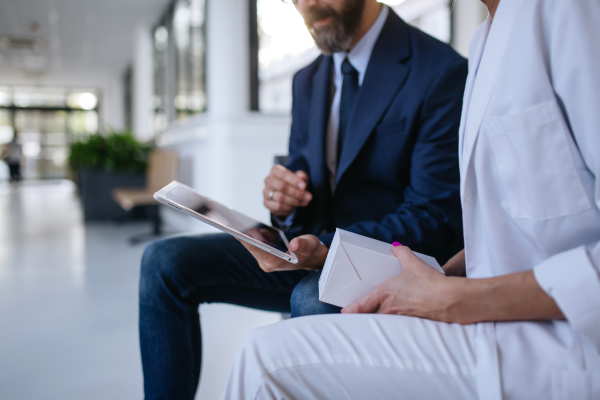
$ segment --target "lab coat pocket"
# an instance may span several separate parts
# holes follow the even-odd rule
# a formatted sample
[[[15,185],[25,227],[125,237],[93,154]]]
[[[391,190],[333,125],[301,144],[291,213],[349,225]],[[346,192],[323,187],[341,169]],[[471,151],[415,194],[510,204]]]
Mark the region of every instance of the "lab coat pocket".
[[[516,114],[490,118],[485,121],[482,128],[490,143],[495,164],[506,195],[510,215],[514,218],[524,218],[538,220],[545,220],[574,214],[591,208],[591,202],[587,195],[575,163],[574,156],[570,149],[576,147],[556,102],[550,101],[527,109]]]
[[[566,370],[553,370],[552,379],[552,400],[592,400],[600,398],[600,385],[598,378],[600,375],[600,370],[592,371]]]

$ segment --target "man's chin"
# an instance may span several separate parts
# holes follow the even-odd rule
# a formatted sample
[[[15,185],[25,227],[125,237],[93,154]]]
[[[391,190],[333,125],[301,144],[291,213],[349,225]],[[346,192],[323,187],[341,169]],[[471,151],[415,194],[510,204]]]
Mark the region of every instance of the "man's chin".
[[[347,40],[348,43],[339,43],[339,41],[332,38],[333,35],[329,35],[322,33],[324,34],[317,34],[313,35],[313,37],[317,46],[322,53],[329,55],[333,53],[339,52],[347,50],[350,40]]]

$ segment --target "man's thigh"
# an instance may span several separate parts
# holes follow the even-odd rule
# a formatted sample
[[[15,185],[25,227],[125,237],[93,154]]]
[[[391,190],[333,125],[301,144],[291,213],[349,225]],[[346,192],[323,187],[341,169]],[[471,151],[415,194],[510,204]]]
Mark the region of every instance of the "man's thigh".
[[[272,311],[290,312],[289,301],[293,288],[308,272],[302,271],[264,273],[252,255],[234,238],[226,234],[182,235],[157,241],[148,246],[143,255],[140,288],[140,300],[146,305],[151,306],[156,302],[160,303],[164,296],[173,296],[185,305],[195,307],[200,303],[222,302]]]
[[[271,398],[416,399],[439,399],[443,398],[476,399],[475,326],[452,325],[410,317],[371,315],[327,315],[293,319],[255,330],[248,337],[234,363],[224,398]]]
[[[316,272],[311,272],[298,283],[294,289],[291,298],[291,318],[321,314],[339,314],[342,308],[326,303],[319,301],[319,281],[322,271],[314,271]]]

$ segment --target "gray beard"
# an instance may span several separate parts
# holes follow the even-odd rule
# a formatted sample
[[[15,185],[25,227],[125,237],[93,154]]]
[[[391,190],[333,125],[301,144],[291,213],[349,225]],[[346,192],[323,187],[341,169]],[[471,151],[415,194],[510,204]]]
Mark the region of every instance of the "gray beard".
[[[329,55],[333,53],[340,52],[348,50],[357,32],[350,33],[337,30],[337,29],[332,32],[327,32],[317,33],[311,29],[311,34],[317,46],[321,51],[323,53]]]
[[[334,16],[332,21],[327,25],[317,29],[307,26],[318,48],[325,54],[330,54],[348,50],[359,29],[365,6],[365,0],[347,0],[345,9],[340,13]]]

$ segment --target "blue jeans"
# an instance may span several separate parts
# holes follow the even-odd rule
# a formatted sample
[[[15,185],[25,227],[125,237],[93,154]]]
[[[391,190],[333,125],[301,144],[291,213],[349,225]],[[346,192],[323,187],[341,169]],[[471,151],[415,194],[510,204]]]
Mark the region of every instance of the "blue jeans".
[[[142,259],[139,300],[140,309],[139,324],[145,395],[146,399],[193,399],[197,388],[200,374],[201,348],[201,333],[198,308],[201,303],[222,302],[282,313],[291,312],[293,317],[307,315],[339,312],[340,308],[318,301],[318,281],[320,272],[296,271],[269,273],[262,271],[253,257],[238,241],[226,234],[180,236],[154,242],[146,248]]]

